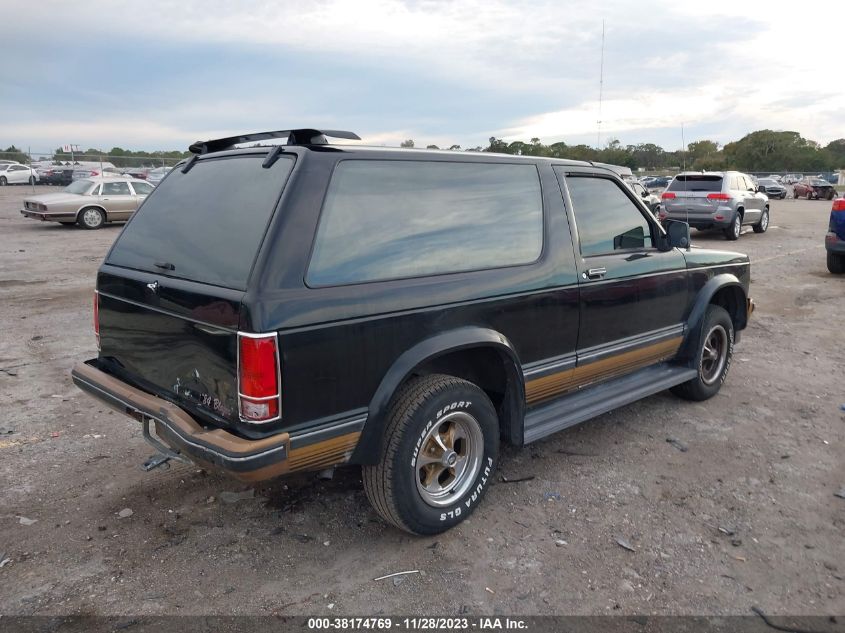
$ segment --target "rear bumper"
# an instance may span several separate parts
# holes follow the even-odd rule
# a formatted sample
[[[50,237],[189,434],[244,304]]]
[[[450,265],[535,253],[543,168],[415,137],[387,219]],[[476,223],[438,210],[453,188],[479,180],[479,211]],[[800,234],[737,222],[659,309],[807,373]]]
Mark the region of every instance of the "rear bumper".
[[[71,373],[73,382],[92,397],[142,423],[152,422],[157,436],[173,450],[204,466],[227,474],[242,481],[257,482],[275,478],[290,472],[322,469],[349,462],[367,418],[366,410],[351,411],[345,416],[322,421],[294,433],[283,433],[252,441],[219,428],[206,428],[183,409],[163,399],[141,390],[98,368],[95,359],[75,366]]]
[[[828,252],[839,254],[845,254],[845,240],[840,240],[835,233],[827,233],[825,240],[825,247]]]
[[[86,363],[79,363],[72,371],[73,382],[81,389],[103,403],[141,422],[149,420],[154,424],[156,433],[169,447],[196,462],[207,465],[241,480],[253,482],[272,478],[289,471],[290,436],[286,433],[259,440],[247,440],[221,429],[205,429],[185,411],[173,404],[136,388]]]
[[[60,221],[64,222],[71,221],[76,221],[76,214],[72,213],[63,213],[61,214],[57,213],[39,212],[26,209],[21,209],[20,212],[23,216],[33,219],[44,221]]]

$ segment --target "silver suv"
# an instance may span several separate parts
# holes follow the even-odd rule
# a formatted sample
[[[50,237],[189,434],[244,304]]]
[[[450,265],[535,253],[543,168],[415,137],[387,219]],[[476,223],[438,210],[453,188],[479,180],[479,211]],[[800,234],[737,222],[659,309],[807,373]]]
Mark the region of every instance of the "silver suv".
[[[749,175],[728,170],[727,172],[686,172],[676,175],[662,195],[662,208],[659,214],[660,221],[669,219],[686,221],[692,227],[698,229],[722,229],[728,240],[738,240],[742,225],[751,225],[755,233],[762,233],[767,230],[769,222],[769,199],[753,182]]]

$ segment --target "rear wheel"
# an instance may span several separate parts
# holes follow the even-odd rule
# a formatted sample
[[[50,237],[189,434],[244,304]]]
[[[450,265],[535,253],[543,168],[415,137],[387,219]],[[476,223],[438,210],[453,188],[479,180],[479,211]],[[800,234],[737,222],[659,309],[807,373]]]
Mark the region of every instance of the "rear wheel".
[[[699,334],[699,346],[694,361],[699,373],[694,379],[676,386],[671,389],[674,394],[687,400],[698,401],[706,400],[718,393],[725,379],[731,363],[734,340],[734,330],[731,318],[727,311],[720,306],[710,305],[705,314]]]
[[[30,185],[34,185],[36,181],[35,177],[34,176],[30,176],[28,181]]]
[[[94,207],[90,207],[82,210],[79,215],[77,221],[80,226],[86,229],[92,230],[101,228],[106,220],[104,212],[100,209]]]
[[[826,197],[827,200],[833,200],[835,196],[834,191],[831,189],[828,193]]]
[[[467,518],[479,503],[492,477],[498,459],[499,426],[495,408],[485,393],[478,386],[461,379],[444,375],[430,375],[410,380],[395,396],[387,423],[380,460],[377,465],[365,465],[362,470],[365,493],[376,511],[387,521],[399,528],[415,534],[436,534],[451,528]]]
[[[845,273],[845,255],[835,253],[827,252],[827,267],[830,273],[837,274],[841,274]]]
[[[737,212],[735,215],[731,225],[724,230],[726,237],[729,241],[734,241],[738,239],[740,235],[741,231],[742,221],[742,216],[740,212]]]
[[[807,198],[808,200],[812,200],[814,197],[813,189],[812,191],[811,189],[807,191]]]
[[[769,209],[765,208],[762,213],[759,222],[753,226],[754,233],[763,233],[767,230],[769,223]]]

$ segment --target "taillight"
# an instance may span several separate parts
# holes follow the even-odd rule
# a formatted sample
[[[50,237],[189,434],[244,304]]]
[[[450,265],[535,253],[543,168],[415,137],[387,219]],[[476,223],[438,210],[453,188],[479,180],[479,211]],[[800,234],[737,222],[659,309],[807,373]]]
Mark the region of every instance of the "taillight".
[[[93,320],[94,332],[96,340],[98,352],[100,349],[100,336],[99,313],[99,293],[95,290],[94,294],[93,311]]]
[[[724,201],[730,200],[730,194],[724,193],[711,193],[707,195],[707,199],[716,200],[726,200]]]
[[[676,198],[676,194],[672,192],[663,192],[660,198],[664,200],[669,199],[674,199]]]
[[[260,335],[239,333],[238,350],[239,406],[241,419],[247,422],[266,422],[279,418],[281,410],[281,393],[279,375],[279,359],[276,334]]]
[[[832,207],[832,211],[845,211],[845,198],[838,198],[833,201]]]

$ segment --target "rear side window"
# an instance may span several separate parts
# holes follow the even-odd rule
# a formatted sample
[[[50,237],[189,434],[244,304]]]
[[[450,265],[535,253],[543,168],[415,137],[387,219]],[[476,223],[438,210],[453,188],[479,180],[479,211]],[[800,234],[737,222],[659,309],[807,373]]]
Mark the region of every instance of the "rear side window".
[[[246,155],[220,159],[200,160],[186,173],[176,169],[154,189],[118,238],[107,259],[109,264],[236,289],[245,289],[251,268],[274,208],[294,163],[293,157],[283,156],[269,168],[262,168],[263,156]]]
[[[692,191],[719,192],[722,188],[722,176],[716,175],[682,175],[676,176],[672,183],[668,186],[668,191]]]
[[[535,165],[425,162],[421,161],[379,161],[347,160],[339,163],[333,174],[322,213],[306,281],[311,286],[337,285],[502,267],[530,263],[538,259],[542,251],[543,211],[539,176]]]

